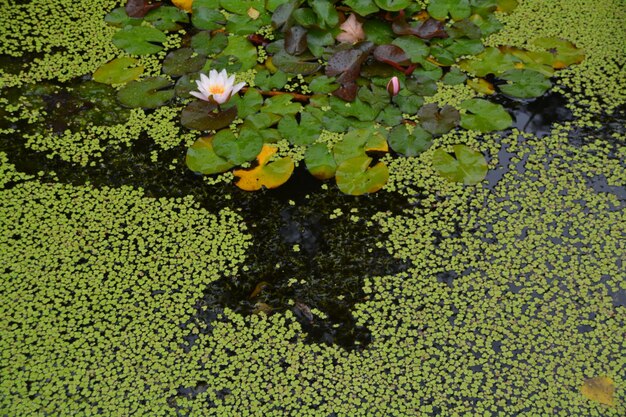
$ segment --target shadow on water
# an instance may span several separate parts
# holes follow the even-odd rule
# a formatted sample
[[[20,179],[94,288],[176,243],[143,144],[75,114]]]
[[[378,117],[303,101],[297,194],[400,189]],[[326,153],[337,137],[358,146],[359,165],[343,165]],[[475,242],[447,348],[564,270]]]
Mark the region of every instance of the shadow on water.
[[[25,147],[23,141],[11,135],[0,135],[0,151],[5,152],[19,171],[34,175],[40,171],[56,174],[49,180],[74,185],[90,184],[96,188],[130,186],[142,189],[147,197],[182,197],[190,195],[204,208],[212,212],[228,207],[238,212],[243,218],[252,237],[252,246],[247,252],[246,268],[235,277],[226,277],[208,286],[202,299],[195,302],[197,312],[183,327],[196,325],[205,332],[211,332],[211,322],[217,319],[225,307],[244,315],[270,309],[273,315],[291,309],[306,333],[306,341],[339,345],[349,349],[366,347],[370,336],[366,328],[356,326],[351,313],[353,306],[364,298],[362,287],[365,277],[392,274],[405,270],[408,266],[375,246],[383,236],[376,228],[364,224],[372,215],[382,210],[398,213],[409,206],[404,197],[383,192],[357,197],[343,195],[331,182],[326,189],[303,168],[298,168],[288,183],[277,189],[251,193],[240,190],[231,184],[207,185],[202,177],[191,172],[184,165],[185,147],[162,152],[148,136],[139,137],[131,147],[107,148],[95,166],[80,167]],[[77,99],[58,89],[52,88],[42,95],[44,107],[54,102],[54,116],[58,119],[62,108],[70,109],[67,119],[76,118],[76,112],[89,111],[92,107],[85,105],[65,106],[66,101],[73,104]],[[73,122],[55,119],[54,123],[81,128]],[[150,155],[156,149],[162,154],[157,162],[152,161]],[[183,345],[189,349],[196,338],[190,336]],[[21,133],[37,126],[16,126]],[[179,160],[174,169],[169,169],[173,158]],[[315,313],[316,308],[328,317],[324,318]],[[338,209],[343,214],[330,216]]]

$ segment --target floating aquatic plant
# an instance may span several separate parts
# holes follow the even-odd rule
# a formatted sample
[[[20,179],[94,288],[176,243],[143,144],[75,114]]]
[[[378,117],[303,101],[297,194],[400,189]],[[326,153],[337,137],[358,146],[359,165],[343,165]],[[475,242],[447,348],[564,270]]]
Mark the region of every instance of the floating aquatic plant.
[[[153,54],[165,48],[167,32],[183,27],[191,34],[191,42],[187,46],[169,51],[162,63],[162,71],[174,79],[175,86],[163,78],[135,79],[141,75],[140,67],[129,61],[113,61],[104,65],[93,76],[101,82],[129,82],[120,89],[119,98],[124,105],[148,108],[163,105],[174,99],[185,104],[180,120],[185,128],[202,131],[197,146],[190,148],[187,160],[190,169],[201,167],[201,173],[215,173],[218,166],[226,170],[250,163],[259,165],[259,155],[264,146],[285,140],[295,147],[305,147],[305,163],[312,175],[328,180],[338,171],[337,183],[341,191],[356,195],[380,189],[386,182],[386,175],[377,175],[376,186],[371,185],[371,169],[384,166],[378,159],[390,149],[365,150],[357,156],[361,162],[349,165],[363,174],[348,176],[337,157],[337,150],[323,151],[319,137],[322,129],[346,134],[366,128],[383,138],[399,156],[413,157],[426,150],[433,138],[458,128],[488,132],[510,128],[513,119],[501,105],[482,99],[466,100],[458,109],[451,106],[424,105],[423,97],[435,94],[439,82],[452,85],[465,82],[481,94],[501,93],[521,100],[543,95],[552,85],[550,79],[555,70],[580,62],[584,55],[567,40],[542,38],[534,42],[538,50],[531,51],[503,46],[486,48],[482,39],[500,29],[495,11],[509,12],[515,8],[515,1],[431,0],[426,9],[408,0],[348,1],[336,4],[325,0],[289,0],[236,2],[225,0],[174,1],[175,8],[161,3],[159,8],[145,1],[131,1],[110,13],[107,22],[122,28],[114,34],[114,44],[132,54]],[[245,84],[240,77],[249,71],[255,74],[242,98],[237,94]],[[132,68],[132,72],[122,79],[118,72],[124,68]],[[188,102],[184,92],[204,100]],[[194,80],[200,91],[189,90]],[[345,187],[347,177],[354,186]],[[206,135],[214,137],[207,143]],[[335,147],[346,146],[340,141]]]

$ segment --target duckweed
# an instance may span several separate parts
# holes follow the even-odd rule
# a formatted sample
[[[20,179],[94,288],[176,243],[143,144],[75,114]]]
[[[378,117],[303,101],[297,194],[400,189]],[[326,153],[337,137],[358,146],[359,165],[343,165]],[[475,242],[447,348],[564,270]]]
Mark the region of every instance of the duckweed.
[[[218,195],[213,206],[199,206],[200,194],[154,198],[156,175],[145,178],[145,190],[126,170],[111,189],[97,167],[109,146],[121,148],[146,135],[161,149],[175,151],[194,138],[177,132],[176,109],[132,110],[128,123],[60,133],[27,130],[26,122],[39,123],[44,116],[23,100],[0,111],[0,116],[15,118],[0,126],[0,309],[2,314],[0,414],[21,416],[132,415],[230,416],[283,415],[316,416],[500,415],[619,416],[626,414],[626,303],[625,299],[626,145],[623,63],[626,8],[620,0],[565,0],[548,3],[537,0],[523,0],[511,15],[498,17],[505,27],[488,42],[531,48],[527,41],[539,35],[565,37],[586,50],[585,62],[558,73],[557,90],[562,91],[575,118],[556,124],[543,138],[514,128],[502,135],[457,130],[436,138],[432,148],[412,158],[383,158],[393,173],[378,199],[348,197],[319,215],[375,235],[379,248],[361,248],[376,257],[381,249],[409,269],[369,272],[343,279],[361,287],[346,295],[338,270],[324,286],[330,300],[352,299],[351,321],[368,331],[368,340],[357,338],[353,349],[309,337],[332,313],[294,298],[270,313],[258,306],[256,314],[222,303],[211,291],[226,291],[265,264],[285,286],[322,297],[306,272],[280,274],[286,262],[302,262],[310,253],[305,240],[281,241],[294,258],[266,257],[258,250],[281,225],[266,216],[308,216],[306,202],[333,198],[337,190],[327,183],[305,197],[261,195],[264,205],[256,205],[240,193],[218,189],[232,174],[193,183]],[[89,73],[119,52],[109,43],[113,30],[102,22],[103,15],[121,2],[102,0],[33,2],[0,8],[1,21],[17,22],[2,28],[1,53],[32,64],[16,72],[1,64],[0,87],[33,87],[24,83],[52,80],[64,82]],[[469,187],[435,176],[430,163],[434,149],[463,143],[486,154],[491,171],[481,185]],[[11,145],[17,141],[50,156],[85,167],[83,177],[69,179],[61,161],[58,179],[50,169],[30,165]],[[579,390],[586,379],[608,376],[615,383],[614,407],[589,400]],[[465,86],[442,86],[430,100],[442,104],[465,98]],[[317,256],[341,259],[341,241]],[[324,131],[317,140],[332,146],[342,134]]]

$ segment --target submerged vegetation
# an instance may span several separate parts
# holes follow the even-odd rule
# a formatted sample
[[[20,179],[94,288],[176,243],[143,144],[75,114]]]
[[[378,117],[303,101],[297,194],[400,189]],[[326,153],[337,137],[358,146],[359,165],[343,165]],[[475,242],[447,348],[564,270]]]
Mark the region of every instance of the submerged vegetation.
[[[178,416],[286,415],[319,416],[495,415],[621,416],[626,410],[626,277],[624,253],[626,214],[626,84],[624,76],[626,8],[622,0],[497,1],[436,0],[256,1],[207,0],[159,2],[99,0],[9,2],[1,8],[0,49],[0,272],[1,353],[0,414],[23,416],[125,415]],[[212,70],[225,71],[247,87],[223,100],[193,101],[196,79]],[[255,142],[254,150],[231,145],[240,141]]]

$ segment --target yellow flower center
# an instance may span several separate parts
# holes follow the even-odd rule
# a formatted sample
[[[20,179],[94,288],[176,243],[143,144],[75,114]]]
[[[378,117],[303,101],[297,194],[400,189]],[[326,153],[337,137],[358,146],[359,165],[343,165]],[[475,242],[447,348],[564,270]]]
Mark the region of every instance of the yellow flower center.
[[[209,90],[211,94],[223,94],[224,92],[224,86],[222,85],[212,85]]]

